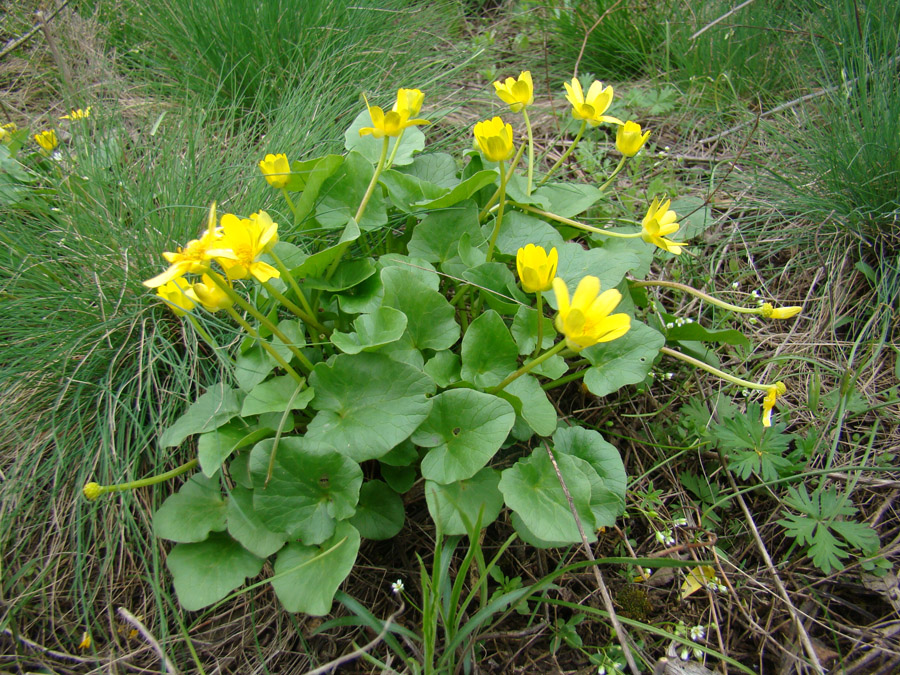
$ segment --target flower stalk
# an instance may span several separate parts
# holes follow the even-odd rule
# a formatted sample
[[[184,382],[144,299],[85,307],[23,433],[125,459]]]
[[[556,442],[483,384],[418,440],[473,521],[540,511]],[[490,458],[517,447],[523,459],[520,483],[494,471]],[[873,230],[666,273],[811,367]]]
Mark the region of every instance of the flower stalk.
[[[534,368],[566,348],[566,341],[562,340],[539,356],[530,361],[509,375],[498,384],[487,389],[486,392],[490,394],[495,394],[502,390],[511,383]]]
[[[583,120],[580,128],[574,140],[563,154],[548,171],[538,185],[538,187],[542,186],[550,177],[565,161],[572,153],[577,146],[583,135],[587,127],[587,121]]]
[[[658,280],[632,281],[634,287],[647,287],[656,286],[670,288],[682,291],[692,295],[708,303],[726,310],[744,314],[756,314],[768,318],[780,319],[791,318],[801,311],[800,307],[775,308],[768,302],[754,308],[742,307],[726,302],[690,286],[676,282]]]
[[[167,481],[189,471],[198,465],[199,460],[195,458],[176,468],[162,474],[134,481],[118,484],[102,486],[94,482],[90,482],[85,485],[83,489],[83,493],[86,499],[93,501],[104,494],[115,492],[122,492],[149,486]]]
[[[509,176],[503,161],[499,161],[500,181],[499,199],[494,228],[490,239],[485,261],[491,263],[495,246],[499,233],[502,222],[504,212],[506,197],[506,188]]]
[[[529,116],[527,112],[527,108],[523,108],[522,111],[526,127],[528,143],[528,157],[527,180],[527,194],[531,195],[533,187],[534,152],[533,131]]]
[[[549,212],[524,204],[515,203],[515,206],[520,209],[576,228],[615,238],[631,239],[640,237],[642,232],[630,233],[623,233],[610,231],[595,227]]]
[[[303,378],[295,371],[270,343],[262,338],[257,331],[236,312],[233,308],[230,307],[225,309],[236,323],[237,323],[269,353],[278,364],[282,368],[299,383],[303,383]],[[309,370],[312,370],[312,364],[307,361]]]
[[[745,388],[769,392],[773,385],[759,382],[755,382],[740,378],[723,371],[695,358],[667,347],[661,347],[660,352],[669,356],[685,362],[719,377],[729,382]]]

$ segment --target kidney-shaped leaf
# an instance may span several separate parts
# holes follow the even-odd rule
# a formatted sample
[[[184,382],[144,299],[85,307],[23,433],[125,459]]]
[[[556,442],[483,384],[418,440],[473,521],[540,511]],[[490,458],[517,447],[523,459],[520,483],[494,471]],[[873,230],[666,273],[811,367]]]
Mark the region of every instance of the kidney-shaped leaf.
[[[485,467],[471,478],[446,485],[426,480],[425,491],[427,505],[432,518],[444,535],[463,535],[469,532],[468,526],[473,527],[481,516],[481,528],[495,521],[503,507],[503,497],[498,489],[500,474],[490,467]]]
[[[343,333],[336,331],[331,336],[331,342],[346,354],[355,354],[361,351],[372,351],[384,345],[400,339],[407,326],[407,318],[401,311],[388,307],[380,307],[374,313],[361,315],[353,323],[356,333]]]
[[[160,442],[161,447],[170,447],[179,445],[190,435],[209,431],[223,425],[239,413],[241,406],[237,392],[221,383],[216,383],[195,401],[181,417],[161,435]]]
[[[201,474],[194,474],[181,488],[178,493],[169,496],[153,516],[153,528],[156,536],[173,541],[186,543],[204,541],[211,531],[221,531],[225,529],[226,521],[226,501],[221,492],[218,479],[209,479]]]
[[[615,391],[624,385],[637,383],[643,380],[652,367],[653,362],[665,342],[664,336],[657,331],[638,321],[632,320],[630,329],[624,336],[610,342],[600,343],[582,351],[582,355],[586,357],[593,365],[584,377],[584,385],[596,396],[604,396]]]

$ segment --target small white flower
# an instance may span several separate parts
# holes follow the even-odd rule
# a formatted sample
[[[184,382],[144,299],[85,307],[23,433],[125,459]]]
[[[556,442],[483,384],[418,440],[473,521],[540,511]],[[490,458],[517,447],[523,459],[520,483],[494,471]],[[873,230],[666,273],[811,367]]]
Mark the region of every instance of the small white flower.
[[[734,281],[731,286],[735,290],[737,290],[740,286],[740,282],[738,281]]]
[[[395,594],[401,593],[405,588],[404,584],[402,580],[403,579],[399,579],[394,582],[391,585],[392,592]]]
[[[685,323],[684,319],[680,317],[679,316],[676,320],[676,325],[680,327],[684,325]]]
[[[756,290],[752,290],[751,292],[751,296],[755,299],[759,300],[760,298],[760,293]]]
[[[749,397],[750,393],[750,391],[746,388],[741,390],[741,395],[746,398],[747,397]]]
[[[668,329],[672,329],[674,326],[675,325],[671,322],[667,322],[666,324],[666,328]]]
[[[750,325],[754,325],[758,323],[758,321],[755,317],[751,317],[749,320]]]
[[[679,651],[679,656],[681,660],[686,661],[690,659],[690,654],[691,650],[686,646],[682,646]]]
[[[706,628],[703,624],[699,624],[694,626],[690,630],[690,639],[693,641],[698,642],[705,639],[706,632]]]
[[[607,674],[607,670],[604,664],[598,667],[597,675],[605,675]]]
[[[673,527],[677,528],[678,527],[683,527],[687,525],[687,519],[683,517],[682,518],[678,518],[673,520]]]
[[[674,376],[674,373],[670,372],[668,372],[665,374],[665,378],[668,380],[672,380]]]

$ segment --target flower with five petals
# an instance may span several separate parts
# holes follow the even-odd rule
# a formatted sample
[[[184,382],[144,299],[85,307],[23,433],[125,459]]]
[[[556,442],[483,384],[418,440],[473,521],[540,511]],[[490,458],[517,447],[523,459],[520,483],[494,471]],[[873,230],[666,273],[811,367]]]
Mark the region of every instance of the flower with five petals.
[[[610,315],[611,311],[618,305],[622,297],[618,290],[612,288],[600,294],[600,280],[593,276],[585,276],[579,283],[570,303],[568,289],[564,280],[558,277],[553,280],[552,286],[557,300],[558,312],[555,322],[557,330],[565,336],[567,346],[575,352],[595,344],[614,340],[624,335],[630,328],[631,319],[629,315],[622,313]]]
[[[591,84],[586,97],[578,78],[573,77],[571,84],[564,83],[567,93],[566,99],[572,104],[572,116],[576,119],[585,121],[592,127],[604,122],[622,125],[622,121],[617,118],[603,114],[609,107],[613,98],[613,89],[610,85],[604,88],[601,82],[596,80]]]
[[[223,234],[215,249],[208,251],[208,255],[213,258],[221,265],[229,279],[244,279],[251,276],[261,282],[266,282],[273,278],[280,278],[280,272],[272,266],[260,260],[260,256],[267,252],[278,241],[277,230],[278,226],[264,210],[251,215],[249,219],[241,219],[233,214],[224,214],[221,220]]]

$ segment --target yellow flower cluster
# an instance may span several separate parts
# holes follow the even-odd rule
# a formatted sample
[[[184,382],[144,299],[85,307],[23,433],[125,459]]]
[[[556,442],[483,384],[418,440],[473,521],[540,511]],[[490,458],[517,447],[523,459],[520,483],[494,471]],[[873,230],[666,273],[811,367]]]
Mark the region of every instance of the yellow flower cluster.
[[[520,280],[525,291],[535,293],[553,289],[557,300],[558,312],[555,323],[557,330],[564,335],[568,347],[575,351],[600,343],[614,340],[624,335],[630,328],[631,317],[625,313],[611,314],[622,298],[621,293],[613,288],[600,293],[600,280],[595,276],[586,276],[581,279],[571,300],[567,286],[564,280],[556,276],[558,257],[557,248],[552,248],[549,254],[540,246],[529,244],[517,252],[516,262]]]
[[[180,316],[198,304],[213,312],[231,307],[232,301],[218,274],[212,270],[212,262],[217,263],[229,281],[251,277],[263,283],[280,276],[278,269],[259,259],[278,242],[277,225],[264,210],[253,214],[248,218],[240,218],[233,214],[224,214],[217,224],[215,202],[210,207],[206,230],[199,239],[192,240],[184,247],[179,247],[173,252],[164,252],[163,257],[171,264],[164,272],[143,282],[145,286],[157,289],[157,294]],[[192,282],[184,278],[186,274],[200,275],[201,280]]]
[[[398,90],[397,98],[391,110],[386,113],[379,106],[370,106],[368,100],[364,97],[372,123],[372,127],[364,127],[359,130],[360,136],[371,135],[377,139],[400,136],[406,128],[418,125],[429,124],[428,120],[414,118],[420,111],[425,95],[418,89],[402,89]]]

